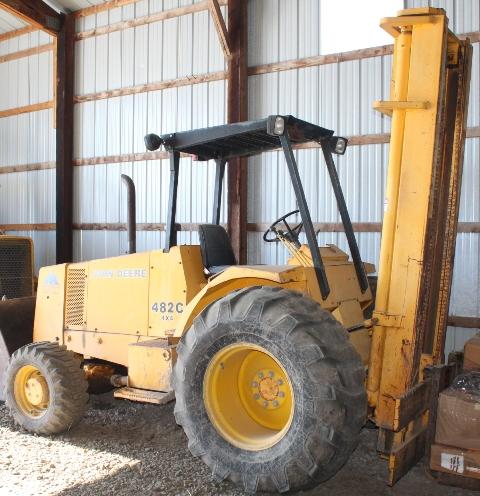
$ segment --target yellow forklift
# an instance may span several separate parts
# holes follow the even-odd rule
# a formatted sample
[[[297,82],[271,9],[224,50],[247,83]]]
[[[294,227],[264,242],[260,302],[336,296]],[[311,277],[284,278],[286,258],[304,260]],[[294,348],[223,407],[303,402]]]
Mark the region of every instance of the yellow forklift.
[[[170,187],[165,249],[100,260],[45,267],[40,272],[32,343],[15,350],[8,361],[4,386],[7,406],[17,423],[33,433],[52,434],[69,429],[80,420],[88,402],[88,381],[81,364],[97,361],[115,389],[115,397],[160,404],[176,397],[175,416],[186,432],[190,451],[210,466],[215,478],[231,480],[248,492],[301,490],[323,482],[337,472],[354,450],[362,427],[368,418],[379,426],[379,451],[389,459],[391,485],[421,458],[425,445],[432,367],[441,368],[453,264],[465,130],[471,46],[449,32],[444,10],[430,8],[401,11],[397,17],[382,20],[382,25],[395,39],[391,101],[376,102],[375,107],[393,118],[377,294],[372,319],[367,314],[373,299],[367,275],[375,269],[361,260],[332,155],[345,153],[347,140],[322,127],[288,115],[273,115],[265,119],[159,136],[147,135],[145,142],[150,151],[163,146],[170,154]],[[266,242],[282,243],[291,255],[286,266],[238,266],[226,232],[219,224],[222,183],[227,160],[282,149],[299,209],[277,219],[263,236]],[[311,142],[319,144],[336,198],[351,256],[332,245],[319,248],[296,161],[294,148]],[[175,223],[177,192],[181,153],[216,162],[216,177],[212,224],[199,226],[200,245],[177,245]],[[108,366],[125,366],[125,375],[113,374]]]

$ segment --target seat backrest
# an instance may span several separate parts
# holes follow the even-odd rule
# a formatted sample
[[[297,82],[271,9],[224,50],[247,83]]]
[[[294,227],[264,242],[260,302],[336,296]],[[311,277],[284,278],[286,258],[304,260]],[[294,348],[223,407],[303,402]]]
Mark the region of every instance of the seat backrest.
[[[207,270],[213,267],[236,265],[237,263],[233,250],[230,239],[227,232],[222,226],[213,224],[200,224],[198,228],[201,251],[204,265]]]

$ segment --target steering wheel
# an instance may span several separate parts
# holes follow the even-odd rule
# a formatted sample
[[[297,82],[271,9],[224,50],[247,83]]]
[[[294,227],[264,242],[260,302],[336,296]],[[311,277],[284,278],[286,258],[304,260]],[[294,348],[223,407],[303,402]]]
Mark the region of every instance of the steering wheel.
[[[299,210],[297,209],[286,214],[279,218],[274,222],[271,225],[265,232],[262,239],[266,242],[279,242],[280,240],[278,235],[280,234],[284,236],[283,237],[292,242],[298,247],[302,246],[301,245],[299,239],[299,235],[303,228],[303,221],[292,227],[289,225],[286,219],[291,216],[298,214]],[[278,229],[278,224],[283,224],[283,227],[286,228],[286,232],[282,229]],[[273,237],[268,235],[273,232]]]

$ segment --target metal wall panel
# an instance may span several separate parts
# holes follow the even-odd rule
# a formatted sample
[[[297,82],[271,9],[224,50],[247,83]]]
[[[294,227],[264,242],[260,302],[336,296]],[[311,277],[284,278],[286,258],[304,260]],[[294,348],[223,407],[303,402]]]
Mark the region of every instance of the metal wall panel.
[[[55,169],[0,174],[0,224],[30,224],[55,222]],[[55,160],[55,140],[54,117],[51,109],[0,118],[0,168],[28,164],[51,162]],[[0,63],[0,111],[49,101],[53,99],[53,51],[47,51],[39,54]],[[36,232],[18,233],[33,237],[35,245],[35,264],[36,270],[43,265],[55,263],[55,232]],[[0,56],[52,43],[52,38],[43,32],[37,31],[13,38],[0,43]]]
[[[76,42],[76,93],[80,95],[224,70],[226,66],[213,21],[207,11],[195,13]],[[226,116],[225,101],[226,81],[218,81],[82,103],[75,106],[75,125],[80,131],[75,138],[75,159],[145,152],[143,137],[148,131],[160,134],[225,123]],[[169,160],[153,161],[75,167],[74,223],[124,222],[126,218],[126,195],[119,178],[122,173],[130,174],[135,181],[137,192],[137,223],[166,223],[169,180]],[[180,170],[177,221],[183,223],[210,222],[213,200],[214,165],[182,159]],[[143,1],[132,5],[77,20],[77,30],[84,30],[194,3],[190,1]],[[75,258],[81,260],[116,255],[124,252],[126,245],[125,233],[83,231],[75,234]],[[165,240],[164,233],[152,232],[138,232],[137,250],[161,248]],[[196,233],[181,233],[178,237],[180,243],[196,239]],[[222,217],[222,221],[226,220],[226,194],[225,190]]]
[[[15,16],[4,10],[0,10],[0,34],[16,30],[26,26],[28,24]]]
[[[479,244],[479,234],[465,234],[458,234],[454,270],[454,277],[450,310],[450,314],[476,317],[480,316],[479,302],[480,298]],[[466,139],[465,158],[461,200],[460,221],[471,222],[478,222],[480,218],[479,198],[480,184],[479,170],[480,160],[480,139]],[[449,19],[449,27],[456,33],[461,34],[480,30],[480,2],[476,0],[405,0],[406,8],[430,6],[444,8]],[[473,47],[473,59],[468,121],[470,127],[480,125],[480,100],[479,96],[480,76],[480,47],[477,42]],[[466,340],[478,331],[476,330],[450,327],[447,334],[446,343],[446,353],[453,350],[461,350]]]
[[[210,14],[206,11],[77,41],[75,93],[82,95],[226,69],[224,58]],[[372,100],[388,98],[392,56],[385,56],[249,77],[249,116],[252,120],[274,113],[293,114],[332,129],[343,135],[389,133],[390,120],[371,110]],[[81,103],[75,106],[75,158],[80,159],[144,152],[143,136],[147,132],[163,133],[225,123],[226,82],[221,81]],[[167,220],[168,160],[80,166],[75,168],[74,217],[75,223],[113,223],[126,221],[126,195],[120,180],[121,173],[132,175],[137,187],[137,214],[139,223],[162,223]],[[320,2],[316,0],[249,0],[249,66],[320,55]],[[353,222],[381,222],[389,145],[351,147],[336,163]],[[55,203],[54,170],[0,175],[0,223],[54,222]],[[267,223],[296,206],[283,158],[277,151],[249,160],[249,223]],[[54,140],[50,110],[0,120],[0,166],[49,161],[55,159]],[[0,109],[52,99],[52,55],[47,53],[0,65]],[[178,212],[178,222],[205,222],[211,218],[214,167],[182,158]],[[478,234],[460,234],[458,240],[451,313],[479,316]],[[301,150],[296,153],[313,219],[318,222],[339,222],[339,215],[319,150]],[[190,0],[145,0],[77,20],[77,31],[87,30],[194,3]],[[126,248],[126,232],[84,231],[74,232],[74,259],[83,260],[122,254]],[[460,220],[480,222],[479,189],[480,139],[467,139]],[[480,9],[478,0],[434,0],[434,5],[446,7],[453,30],[460,33],[480,30]],[[288,256],[282,246],[262,243],[262,233],[248,233],[249,262],[256,263],[283,263]],[[480,126],[480,101],[477,90],[480,82],[479,45],[475,44],[469,126]],[[0,44],[0,55],[50,42],[46,34],[32,33]],[[54,261],[54,233],[35,232],[37,266]],[[357,237],[363,259],[378,263],[380,233],[359,233]],[[165,237],[163,232],[142,231],[138,233],[138,251],[161,247]],[[447,349],[459,348],[471,331],[457,330],[448,334]],[[348,251],[343,233],[320,233],[319,243],[334,243]],[[60,0],[64,6],[76,9],[100,2],[94,0]],[[179,232],[179,242],[198,242],[196,233]],[[405,7],[428,5],[428,1],[406,0]],[[225,202],[221,220],[226,219]]]
[[[391,120],[372,110],[373,100],[388,99],[392,57],[385,56],[276,73],[254,76],[249,79],[249,104],[250,118],[260,118],[272,113],[290,113],[332,129],[343,135],[389,133]],[[316,23],[318,32],[318,2],[291,2],[288,6],[278,0],[260,1],[250,0],[250,66],[281,61],[320,53],[318,36],[313,36],[311,44],[306,48],[304,33],[311,33],[311,23]],[[384,187],[388,157],[388,145],[369,145],[349,148],[345,156],[337,159],[337,167],[351,217],[353,222],[380,222],[383,214]],[[282,214],[296,208],[284,161],[278,153],[271,153],[261,158],[249,159],[249,204],[248,221],[254,223],[269,223]],[[451,310],[452,314],[478,316],[479,287],[477,234],[460,234],[457,252]],[[310,150],[295,152],[314,221],[323,222],[340,222],[336,205],[319,151]],[[478,193],[480,189],[479,166],[480,160],[479,139],[468,139],[466,148],[460,220],[474,222],[480,220]],[[458,33],[480,30],[480,10],[478,0],[464,1],[431,2],[447,9],[451,28]],[[283,247],[262,242],[262,233],[248,233],[249,259],[250,263],[284,263],[288,255]],[[478,93],[480,75],[479,44],[475,44],[468,126],[478,126],[480,122],[480,100]],[[378,264],[380,233],[356,233],[362,257],[368,261]],[[447,351],[463,346],[464,340],[473,333],[466,330],[447,334]],[[320,243],[334,243],[348,252],[344,235],[337,233],[319,234]],[[292,26],[287,36],[281,27],[281,19],[288,10]],[[407,1],[405,7],[425,6],[429,3]],[[469,304],[465,305],[465,294],[470,295]],[[298,14],[302,9],[310,14]]]

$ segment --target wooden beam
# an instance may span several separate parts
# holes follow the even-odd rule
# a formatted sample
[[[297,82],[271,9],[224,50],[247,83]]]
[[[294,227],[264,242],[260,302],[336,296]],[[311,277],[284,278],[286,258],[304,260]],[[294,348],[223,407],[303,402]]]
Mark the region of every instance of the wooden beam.
[[[20,107],[13,108],[0,111],[0,118],[8,117],[21,114],[39,111],[50,109],[54,107],[54,101],[49,101],[47,102],[43,102]]]
[[[194,75],[182,78],[160,81],[161,82],[150,83],[129,87],[78,96],[74,98],[74,103],[82,103],[92,101],[131,95],[136,94],[153,91],[163,90],[171,88],[187,86],[215,81],[225,80],[226,76],[225,70],[211,73]]]
[[[350,51],[291,60],[280,62],[249,67],[248,74],[250,76],[291,70],[331,64],[355,60],[358,60],[393,54],[393,45],[384,45],[382,46],[372,47]],[[460,34],[458,37],[464,39],[468,37],[472,43],[476,43],[480,42],[480,31]]]
[[[0,166],[0,174],[12,173],[27,172],[42,170],[54,169],[56,166],[56,162],[45,162],[41,163],[25,164],[20,165],[10,166]]]
[[[208,0],[205,0],[194,4],[182,7],[175,8],[130,20],[126,21],[122,21],[112,24],[85,31],[78,32],[75,36],[76,41],[119,31],[149,24],[203,11],[208,10],[209,8]],[[219,0],[220,5],[225,5],[227,0]]]
[[[228,0],[228,30],[230,37],[232,55],[228,63],[227,90],[227,123],[234,123],[248,120],[248,82],[247,65],[248,35],[248,2],[241,0]],[[246,158],[237,158],[229,161],[228,168],[228,229],[238,263],[245,263],[247,258],[247,184],[248,162]]]
[[[332,54],[308,57],[280,62],[249,67],[248,72],[249,76],[285,71],[296,69],[325,65],[360,59],[370,58],[393,54],[393,45],[381,46],[344,52]]]
[[[476,43],[480,42],[480,31],[476,31],[474,32],[469,32],[458,35],[457,34],[458,38],[463,39],[469,39],[471,43]]]
[[[117,155],[82,158],[73,160],[73,166],[91,166],[109,164],[129,163],[145,161],[164,160],[168,159],[168,152],[157,151],[155,152],[147,152]],[[367,134],[367,135],[348,136],[349,146],[357,146],[375,144],[385,144],[389,142],[390,138],[389,134]],[[27,172],[31,170],[42,170],[55,168],[55,162],[27,164],[0,167],[0,174],[5,173]],[[460,223],[459,232],[470,232],[475,233],[479,231],[476,223]],[[480,127],[474,127],[467,130],[467,138],[471,138],[480,137]],[[321,146],[313,142],[295,146],[296,149],[315,149]],[[181,157],[189,157],[189,154],[182,154]],[[368,227],[366,232],[370,232]]]
[[[53,36],[57,36],[61,29],[63,24],[63,19],[64,15],[59,13],[47,4],[41,0],[0,0],[0,7],[27,22],[45,31]]]
[[[73,234],[72,230],[73,216],[73,128],[74,122],[73,113],[74,105],[73,101],[74,81],[74,51],[75,17],[71,14],[67,14],[64,25],[57,39],[57,60],[56,75],[57,79],[56,92],[56,121],[57,127],[56,140],[56,263],[71,262],[73,258]]]
[[[216,28],[220,43],[226,59],[230,59],[232,54],[231,45],[229,34],[226,27],[223,15],[220,8],[218,0],[208,0],[208,6]]]
[[[126,230],[126,223],[73,223],[73,229],[82,230],[92,230],[121,231]],[[0,225],[0,230],[8,231],[29,230],[55,230],[55,224],[51,224],[33,223],[34,224],[6,224]],[[380,233],[382,225],[380,222],[359,222],[352,223],[353,231],[360,233]],[[339,223],[319,222],[314,222],[313,225],[315,230],[322,233],[344,233],[343,224]],[[469,223],[459,223],[458,233],[465,233],[480,234],[480,222],[473,222]],[[156,231],[165,229],[165,223],[137,223],[137,231]],[[264,232],[270,225],[270,223],[247,223],[247,232]],[[176,223],[177,229],[185,231],[194,231],[198,229],[198,223]]]
[[[480,137],[480,126],[476,126],[476,127],[467,128],[466,133],[466,137],[469,138],[473,138]]]
[[[313,222],[314,231],[325,233],[337,233],[344,232],[344,228],[342,223],[335,223],[329,222],[325,223]],[[354,231],[363,233],[374,232],[381,232],[382,224],[379,222],[354,222],[352,225]],[[247,223],[247,232],[265,232],[269,228],[271,223]]]
[[[49,43],[28,49],[10,53],[2,56],[0,56],[0,64],[3,63],[14,60],[35,55],[49,51],[51,51],[55,48],[53,43]]]
[[[27,231],[53,231],[56,229],[56,225],[51,223],[35,223],[15,224],[4,224],[0,225],[0,232],[6,232]]]
[[[129,5],[137,2],[140,0],[111,0],[97,5],[93,5],[73,12],[73,14],[76,18],[80,18],[98,14],[99,13]]]
[[[38,30],[38,28],[34,26],[30,25],[19,29],[2,33],[0,35],[0,42],[6,41],[10,39],[24,35]]]
[[[94,93],[75,96],[74,103],[80,103],[124,96],[162,90],[172,88],[223,80],[229,76],[224,70],[211,73],[199,74],[185,77],[150,83]],[[392,46],[388,46],[365,49],[342,53],[296,60],[274,64],[252,67],[248,70],[249,75],[256,75],[308,67],[319,65],[335,63],[350,60],[356,60],[367,57],[373,57],[390,53],[388,50]],[[361,140],[358,144],[371,144],[388,143],[389,139],[388,135],[384,134],[375,135],[371,134],[364,137],[357,137]],[[368,136],[375,140],[370,143],[365,142]],[[307,144],[302,146],[306,148],[317,146],[314,144]],[[352,137],[350,145],[357,144]],[[203,4],[194,4],[195,7]]]
[[[480,318],[476,317],[456,316],[453,315],[448,317],[447,325],[455,327],[460,327],[470,329],[480,329]]]

